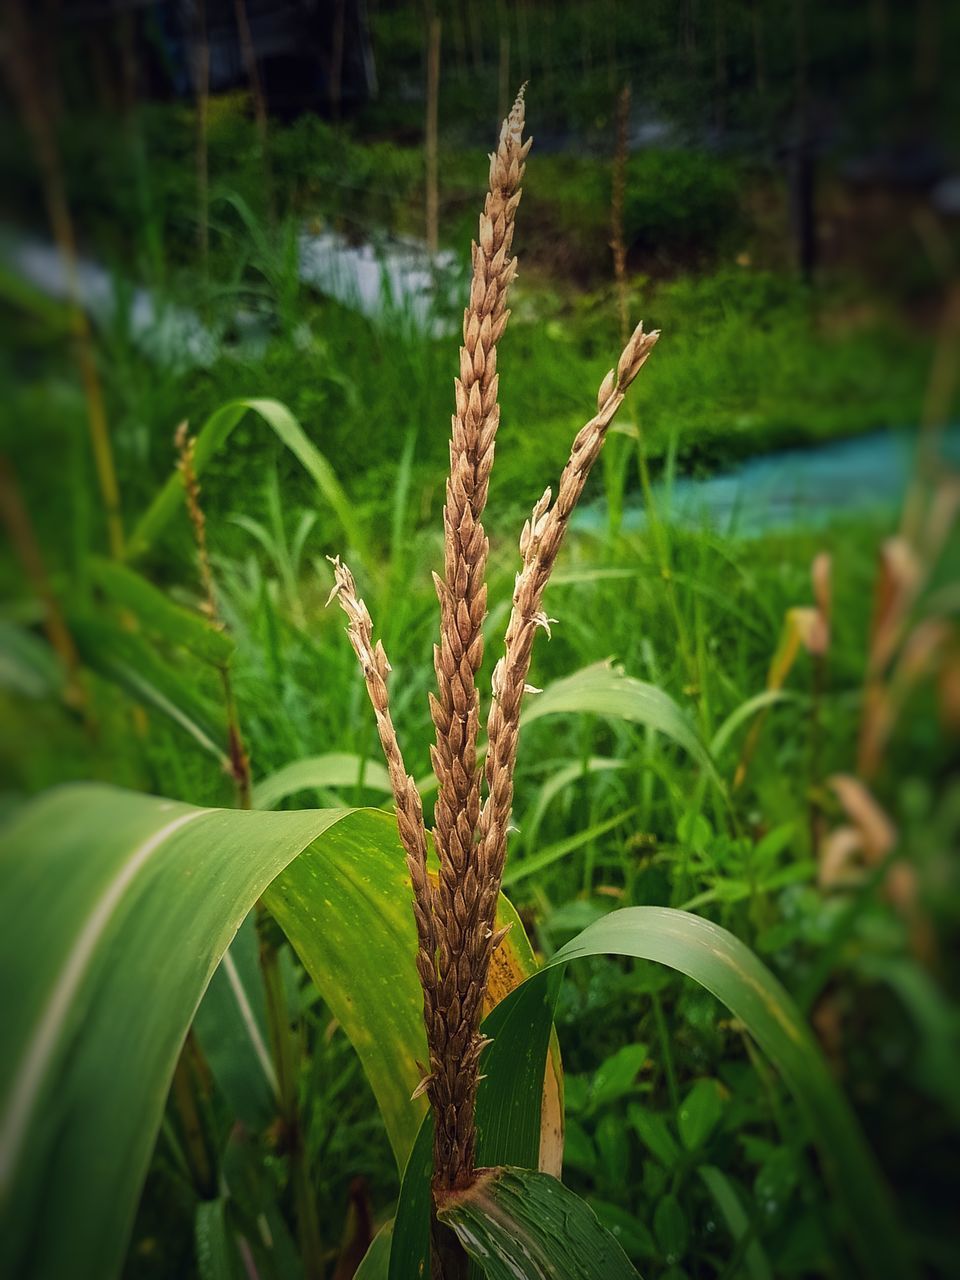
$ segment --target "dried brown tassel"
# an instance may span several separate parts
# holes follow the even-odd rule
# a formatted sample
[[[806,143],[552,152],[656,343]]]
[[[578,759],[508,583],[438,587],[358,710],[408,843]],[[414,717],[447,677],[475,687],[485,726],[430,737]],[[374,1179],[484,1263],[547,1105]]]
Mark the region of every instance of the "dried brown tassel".
[[[478,868],[484,884],[480,940],[482,947],[476,979],[482,990],[492,952],[491,937],[505,858],[508,827],[513,800],[513,782],[522,698],[531,689],[527,682],[534,638],[539,627],[549,630],[550,622],[542,608],[542,597],[565,534],[569,519],[603,444],[606,432],[628,389],[659,338],[659,330],[646,334],[641,322],[625,346],[616,371],[611,370],[598,390],[598,413],[579,431],[560,481],[556,500],[551,504],[551,490],[546,490],[523,528],[520,543],[523,566],[516,583],[503,656],[493,675],[493,697],[487,725],[488,749],[485,768],[487,795],[479,821]]]
[[[438,1201],[452,1189],[469,1185],[475,1174],[475,1106],[481,1053],[488,1042],[478,1034],[490,957],[504,934],[494,926],[506,846],[521,705],[536,628],[550,624],[540,603],[572,512],[624,395],[660,335],[637,328],[599,390],[597,415],[578,433],[554,503],[547,490],[520,538],[524,567],[517,580],[504,657],[497,666],[488,728],[487,799],[481,810],[476,744],[480,716],[476,677],[482,657],[482,627],[486,606],[487,541],[482,525],[498,423],[496,345],[507,323],[506,293],[517,266],[508,258],[528,143],[521,142],[524,110],[522,89],[503,128],[497,152],[491,158],[490,186],[473,255],[473,284],[465,315],[445,512],[445,572],[435,580],[441,607],[441,640],[434,653],[439,695],[430,702],[437,736],[432,758],[440,786],[435,814],[435,835],[440,861],[439,885],[433,888],[426,871],[426,842],[419,795],[403,763],[389,711],[386,682],[389,665],[381,645],[372,643],[372,623],[348,570],[336,559],[334,592],[350,621],[348,633],[363,669],[393,787],[400,832],[413,882],[418,938],[417,964],[422,984],[430,1066],[415,1094],[428,1093],[435,1117],[434,1190]]]
[[[439,1189],[465,1185],[472,1173],[475,1147],[473,1116],[477,1077],[477,1024],[483,988],[475,982],[482,883],[477,874],[474,845],[480,806],[480,771],[475,760],[480,708],[475,679],[483,654],[482,624],[486,611],[486,569],[488,545],[481,518],[486,502],[499,418],[497,344],[507,324],[506,294],[516,272],[516,259],[509,257],[525,159],[531,142],[523,142],[524,104],[522,89],[502,127],[498,148],[491,157],[489,189],[472,252],[473,274],[469,303],[465,311],[450,452],[451,463],[444,514],[445,562],[443,579],[435,578],[441,609],[440,643],[434,654],[439,696],[430,700],[437,741],[431,756],[439,784],[435,813],[435,838],[440,861],[437,931],[440,988],[431,1043],[439,1060],[429,1094],[436,1110],[435,1173]]]
[[[417,968],[424,995],[424,1015],[428,1029],[432,1023],[437,982],[436,977],[432,890],[427,871],[427,853],[421,801],[412,776],[407,773],[391,716],[386,681],[390,666],[381,642],[373,643],[371,618],[364,602],[359,598],[351,571],[336,558],[331,558],[336,581],[327,603],[336,598],[348,619],[347,634],[359,660],[375,715],[380,742],[387,765],[395,802],[399,832],[412,882],[418,939]],[[434,1063],[431,1045],[431,1067]]]

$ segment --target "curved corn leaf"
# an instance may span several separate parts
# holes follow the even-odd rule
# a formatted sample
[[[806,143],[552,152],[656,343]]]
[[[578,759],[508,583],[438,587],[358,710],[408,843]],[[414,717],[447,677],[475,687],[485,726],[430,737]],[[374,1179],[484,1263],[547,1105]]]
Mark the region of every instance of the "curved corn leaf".
[[[158,656],[153,648],[138,634],[126,631],[113,621],[90,617],[70,617],[68,623],[82,661],[93,672],[114,684],[143,706],[156,710],[183,729],[198,745],[214,757],[225,771],[229,770],[224,714],[195,689],[185,674]]]
[[[578,712],[606,716],[648,726],[683,747],[715,781],[719,780],[710,752],[689,718],[671,696],[659,687],[626,675],[609,661],[593,664],[551,684],[541,693],[526,701],[521,723],[528,724],[546,715],[561,712]]]
[[[97,785],[59,789],[27,807],[3,832],[0,867],[8,910],[0,947],[0,976],[5,1023],[0,1066],[0,1273],[27,1277],[108,1277],[118,1272],[177,1056],[203,989],[246,913],[274,875],[345,816],[345,811],[269,814],[205,810]]]
[[[588,1204],[554,1177],[529,1169],[502,1167],[486,1172],[467,1190],[452,1197],[438,1212],[438,1218],[454,1230],[469,1255],[481,1268],[488,1280],[598,1280],[637,1280],[638,1274],[611,1233],[603,1227]]]
[[[0,942],[0,996],[6,1017],[0,1057],[0,1274],[102,1280],[118,1271],[180,1046],[212,974],[252,904],[261,896],[274,913],[358,1053],[375,1094],[399,1163],[405,1162],[427,1103],[409,1098],[420,1078],[415,1059],[425,1057],[410,891],[393,816],[377,810],[320,810],[278,813],[201,809],[98,785],[62,788],[29,805],[2,832],[0,875],[10,910]],[[533,955],[514,911],[503,900],[499,919],[514,925],[490,977],[493,999],[536,969]]]
[[[215,411],[206,421],[196,437],[194,464],[197,475],[201,474],[210,459],[223,445],[248,411],[257,414],[297,458],[315,481],[323,497],[336,514],[351,545],[362,552],[367,544],[354,510],[328,461],[307,436],[300,424],[287,407],[275,399],[250,398],[228,402]],[[183,484],[178,472],[174,471],[137,524],[128,540],[126,558],[131,561],[143,555],[154,543],[162,528],[183,503]]]
[[[215,665],[222,665],[229,661],[235,649],[233,638],[200,613],[177,604],[151,582],[124,564],[93,555],[85,562],[92,580],[106,598],[132,615],[140,628],[177,646],[186,648],[200,658]]]
[[[552,971],[577,958],[606,954],[630,956],[659,962],[694,979],[723,1002],[741,1022],[778,1069],[805,1116],[848,1233],[861,1258],[865,1275],[895,1280],[915,1274],[887,1188],[847,1102],[833,1080],[818,1047],[791,997],[754,954],[729,932],[695,915],[669,908],[637,907],[618,910],[595,922],[553,956],[546,967],[512,994],[496,1009],[499,1032],[484,1061],[484,1104],[493,1112],[509,1109],[525,1075],[530,1081],[542,1078],[543,1060],[527,1050],[530,1027],[512,1024],[511,1008],[527,999],[527,988],[554,981]],[[417,1273],[405,1267],[411,1258],[400,1251],[406,1248],[421,1249],[430,1197],[423,1201],[424,1170],[417,1163],[426,1124],[404,1177],[395,1228],[391,1280]]]
[[[701,766],[712,781],[722,788],[722,783],[709,750],[689,718],[671,696],[657,686],[627,676],[610,662],[600,662],[586,667],[549,685],[537,695],[525,699],[520,724],[524,726],[548,715],[559,713],[581,713],[598,715],[646,726],[670,739],[689,753]],[[417,780],[418,791],[425,795],[437,789],[436,774],[430,773]],[[483,759],[485,747],[478,751],[478,759]]]
[[[289,796],[305,791],[356,787],[360,782],[365,789],[386,793],[392,791],[386,768],[378,761],[364,759],[356,754],[344,753],[330,753],[297,760],[260,780],[253,788],[253,806],[259,809],[272,809]]]

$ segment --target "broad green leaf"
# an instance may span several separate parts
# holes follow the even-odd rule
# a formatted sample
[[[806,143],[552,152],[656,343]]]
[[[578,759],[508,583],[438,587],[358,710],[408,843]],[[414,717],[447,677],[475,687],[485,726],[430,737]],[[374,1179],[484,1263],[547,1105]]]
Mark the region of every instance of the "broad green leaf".
[[[345,816],[345,811],[263,814],[201,809],[100,786],[76,786],[56,790],[24,809],[3,831],[0,868],[8,910],[0,945],[0,977],[5,1023],[0,1069],[0,1273],[20,1276],[104,1280],[118,1272],[179,1050],[203,990],[243,918],[274,876]],[[353,820],[360,847],[370,840],[359,814]]]
[[[703,1079],[696,1082],[681,1103],[677,1118],[677,1126],[684,1145],[689,1151],[695,1151],[709,1138],[721,1115],[723,1104],[720,1084],[714,1079]]]
[[[361,780],[364,788],[385,793],[392,791],[386,768],[378,761],[366,760],[357,755],[348,753],[329,753],[295,761],[259,781],[253,788],[253,806],[259,809],[272,809],[289,796],[305,791],[355,787]]]
[[[750,1220],[732,1183],[722,1171],[714,1166],[701,1166],[698,1172],[737,1245],[751,1228]],[[753,1239],[747,1245],[743,1254],[744,1267],[752,1280],[773,1280],[773,1274],[768,1258],[759,1240]]]
[[[236,647],[231,637],[197,612],[178,605],[150,581],[123,564],[97,556],[87,558],[86,565],[93,581],[111,602],[121,606],[134,617],[142,630],[188,649],[198,657],[212,664],[222,665],[228,662]]]
[[[234,429],[249,411],[257,414],[297,458],[315,481],[321,494],[336,514],[351,545],[362,552],[367,544],[353,508],[328,461],[312,442],[286,406],[273,399],[238,399],[222,406],[211,415],[197,434],[194,456],[194,464],[197,475],[201,474],[212,456],[223,446]],[[157,495],[134,529],[128,541],[126,557],[130,562],[143,555],[154,543],[163,527],[182,504],[184,497],[182,481],[178,471],[174,471]]]
[[[526,701],[522,723],[528,724],[547,715],[562,712],[595,714],[648,726],[683,747],[715,781],[719,780],[710,752],[687,715],[665,691],[656,686],[628,676],[611,663],[604,662],[591,665],[550,685],[541,693]]]
[[[481,1176],[468,1190],[451,1198],[437,1213],[441,1221],[453,1228],[470,1257],[479,1264],[488,1280],[610,1280],[635,1280],[638,1274],[613,1236],[601,1224],[589,1205],[551,1176],[533,1170],[502,1167]]]
[[[616,911],[596,922],[554,955],[549,964],[562,964],[580,957],[599,954],[627,955],[662,963],[691,977],[720,999],[743,1024],[779,1071],[803,1112],[846,1226],[870,1275],[896,1280],[914,1273],[888,1190],[846,1100],[832,1078],[818,1046],[792,998],[755,955],[729,932],[702,918],[669,908],[635,907]]]
[[[262,896],[284,926],[327,1003],[358,1051],[401,1164],[406,1158],[426,1106],[411,1099],[424,1049],[410,892],[394,818],[378,810],[321,810],[276,813],[202,809],[99,786],[76,786],[51,792],[22,811],[3,832],[0,869],[6,901],[15,904],[0,940],[0,997],[6,1018],[0,1068],[0,1273],[22,1275],[29,1256],[31,1277],[104,1280],[118,1271],[180,1046],[209,979],[252,904]],[[534,970],[533,956],[514,911],[503,901],[498,919],[514,927],[492,966],[491,999]]]

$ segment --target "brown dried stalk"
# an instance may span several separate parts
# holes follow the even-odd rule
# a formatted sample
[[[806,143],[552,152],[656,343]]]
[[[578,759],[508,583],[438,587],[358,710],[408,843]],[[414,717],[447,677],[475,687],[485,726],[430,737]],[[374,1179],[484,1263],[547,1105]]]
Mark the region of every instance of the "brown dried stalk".
[[[473,1116],[480,1048],[477,1028],[482,989],[476,982],[481,889],[473,854],[480,804],[480,772],[475,761],[480,708],[475,680],[483,655],[482,623],[486,612],[486,570],[488,542],[480,519],[486,502],[499,418],[497,344],[507,324],[506,293],[516,273],[516,259],[509,257],[524,165],[531,141],[523,142],[524,104],[522,88],[501,130],[497,151],[491,156],[489,189],[479,224],[478,242],[472,245],[473,276],[469,304],[465,311],[450,452],[451,462],[444,513],[445,545],[444,579],[435,578],[441,609],[440,644],[434,655],[439,697],[429,700],[437,737],[432,759],[439,784],[435,813],[435,837],[440,863],[437,939],[439,950],[440,994],[434,1048],[440,1066],[430,1092],[436,1110],[435,1169],[441,1186],[449,1188],[464,1184],[472,1174],[475,1142]]]
[[[435,813],[435,838],[440,860],[439,881],[434,889],[426,872],[426,842],[419,796],[404,767],[389,711],[386,682],[389,665],[381,645],[372,643],[372,623],[348,570],[336,558],[334,591],[349,619],[348,633],[363,669],[394,791],[400,833],[412,879],[430,1070],[423,1084],[435,1112],[434,1198],[470,1184],[475,1176],[475,1106],[483,1041],[479,1028],[490,957],[505,933],[494,929],[512,798],[520,711],[535,631],[549,625],[541,600],[574,507],[625,394],[660,334],[637,328],[599,390],[597,413],[577,435],[553,505],[549,489],[537,505],[520,539],[524,566],[517,580],[504,655],[494,673],[494,698],[488,721],[487,798],[481,810],[477,742],[480,709],[475,679],[482,657],[488,543],[482,524],[499,418],[496,345],[507,323],[506,291],[516,272],[516,260],[508,259],[528,142],[521,142],[524,108],[522,91],[502,129],[498,151],[491,157],[490,186],[473,255],[473,281],[464,323],[445,510],[445,573],[435,579],[441,610],[441,639],[434,656],[439,696],[430,700],[437,738],[431,754],[440,786]]]
[[[399,833],[405,852],[414,892],[414,907],[419,943],[417,966],[424,993],[424,1011],[429,1041],[433,1018],[436,983],[433,894],[427,871],[427,853],[421,801],[413,779],[406,771],[390,711],[386,679],[391,668],[381,642],[373,643],[371,618],[366,606],[358,596],[355,581],[349,569],[337,558],[330,558],[336,581],[326,604],[336,598],[348,619],[347,635],[360,663],[375,716],[382,749],[386,760],[396,806]]]
[[[626,265],[626,249],[623,220],[626,183],[626,171],[631,88],[629,84],[625,84],[618,95],[616,118],[616,145],[612,175],[611,220],[611,244],[618,301],[621,343],[626,344],[629,332],[629,295]]]
[[[578,433],[560,480],[556,501],[551,505],[552,492],[548,488],[536,505],[521,534],[520,544],[523,566],[515,585],[512,610],[506,634],[504,654],[493,673],[493,698],[487,723],[488,749],[485,769],[487,796],[479,820],[478,866],[483,888],[480,968],[476,976],[482,989],[497,936],[491,934],[503,871],[509,820],[513,799],[513,777],[517,748],[521,704],[524,692],[538,692],[527,683],[533,643],[539,627],[549,632],[551,621],[542,609],[542,598],[574,508],[601,449],[608,427],[623,401],[626,392],[659,338],[659,331],[644,333],[641,321],[626,344],[615,372],[611,369],[598,390],[598,412]]]
[[[178,426],[174,439],[177,455],[177,464],[184,490],[186,505],[194,535],[200,580],[204,595],[201,608],[212,625],[221,630],[224,625],[217,606],[214,580],[206,536],[206,520],[200,500],[201,490],[194,462],[196,438],[189,435],[188,423],[184,421]],[[252,777],[250,759],[244,743],[229,666],[226,662],[219,666],[226,714],[229,749],[229,771],[234,782],[239,808],[250,809],[252,802]]]

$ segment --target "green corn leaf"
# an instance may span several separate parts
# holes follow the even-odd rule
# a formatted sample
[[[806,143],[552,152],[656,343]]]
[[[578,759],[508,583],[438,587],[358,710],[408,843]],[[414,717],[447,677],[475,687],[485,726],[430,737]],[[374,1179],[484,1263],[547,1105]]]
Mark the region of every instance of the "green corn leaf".
[[[347,788],[352,788],[362,781],[363,788],[384,793],[392,791],[386,768],[378,761],[364,759],[358,755],[347,753],[330,753],[298,760],[263,778],[253,787],[253,806],[259,809],[272,809],[289,796],[305,791]]]
[[[661,733],[685,749],[715,781],[719,780],[710,752],[689,718],[672,698],[659,687],[628,676],[610,662],[591,665],[550,685],[541,693],[526,701],[522,721],[526,725],[544,716],[560,712],[586,713],[605,716],[647,726]]]
[[[636,1280],[638,1274],[611,1233],[604,1228],[588,1204],[551,1176],[528,1169],[501,1167],[482,1176],[468,1190],[453,1197],[439,1210],[438,1218],[455,1231],[469,1256],[479,1264],[488,1280],[607,1280]]]
[[[336,514],[351,546],[364,553],[366,541],[353,508],[330,463],[312,442],[288,408],[276,400],[252,398],[228,402],[211,415],[197,434],[193,465],[199,477],[211,458],[225,443],[234,429],[249,411],[258,415],[300,462],[316,483],[321,495]],[[143,555],[155,542],[163,527],[180,507],[184,500],[183,485],[179,472],[174,470],[132,532],[127,545],[127,560],[132,561]]]
[[[833,1080],[813,1036],[791,997],[756,956],[729,932],[701,918],[672,908],[638,907],[618,910],[595,922],[553,956],[547,967],[510,995],[496,1011],[502,1027],[483,1067],[488,1074],[488,1104],[506,1106],[514,1083],[509,1072],[501,1081],[493,1055],[494,1047],[502,1054],[500,1061],[525,1060],[524,1069],[536,1080],[543,1060],[526,1054],[524,1042],[511,1042],[510,1008],[524,998],[525,988],[546,980],[551,969],[582,957],[606,954],[630,956],[658,962],[689,976],[721,1000],[744,1025],[781,1074],[803,1112],[849,1236],[861,1258],[865,1275],[893,1280],[914,1275],[913,1264],[897,1221],[889,1192],[847,1102]],[[675,1250],[680,1239],[677,1216],[669,1205],[661,1211],[660,1233]],[[398,1211],[398,1237],[407,1177],[423,1177],[410,1162]],[[398,1269],[391,1268],[391,1280],[416,1272],[404,1272],[398,1259]],[[631,1123],[645,1117],[640,1108],[631,1108]],[[680,1152],[671,1136],[667,1156]]]
[[[124,630],[113,621],[89,617],[68,617],[68,624],[84,666],[114,684],[143,706],[154,709],[180,727],[203,749],[213,756],[224,770],[229,768],[224,713],[199,693],[185,673],[161,659],[141,635]]]
[[[624,955],[659,962],[694,979],[723,1002],[743,1024],[778,1070],[802,1110],[850,1236],[869,1275],[894,1280],[914,1273],[888,1190],[848,1103],[832,1078],[818,1046],[790,995],[755,955],[728,931],[699,917],[670,908],[636,907],[617,910],[591,925],[554,955],[549,964],[563,964],[581,957],[603,954]]]
[[[133,615],[142,630],[188,650],[211,664],[222,665],[228,662],[235,648],[232,638],[200,614],[174,603],[165,592],[127,566],[95,555],[85,561],[92,580],[108,599]]]
[[[0,1056],[0,1273],[47,1280],[105,1280],[118,1272],[180,1046],[213,972],[254,902],[263,896],[360,1055],[400,1165],[406,1161],[427,1105],[411,1099],[425,1052],[409,884],[393,816],[377,810],[320,810],[275,813],[204,809],[89,784],[56,790],[23,809],[3,831],[0,871],[8,913],[0,940],[0,999],[6,1017]],[[535,971],[533,955],[516,915],[504,900],[498,919],[513,926],[493,979],[502,987]]]

